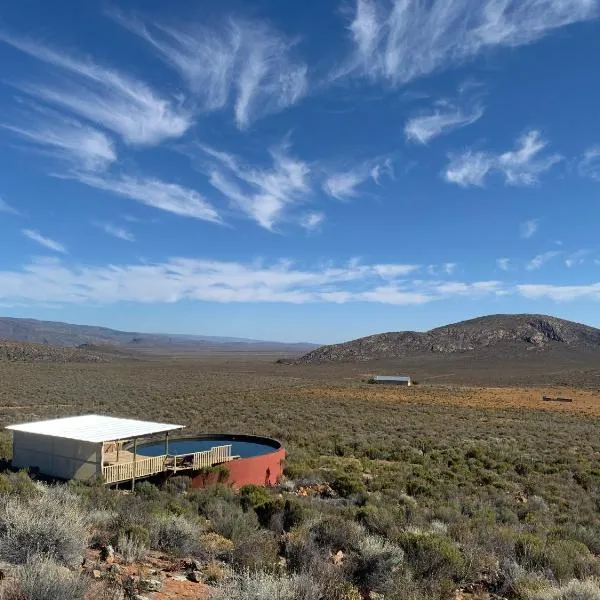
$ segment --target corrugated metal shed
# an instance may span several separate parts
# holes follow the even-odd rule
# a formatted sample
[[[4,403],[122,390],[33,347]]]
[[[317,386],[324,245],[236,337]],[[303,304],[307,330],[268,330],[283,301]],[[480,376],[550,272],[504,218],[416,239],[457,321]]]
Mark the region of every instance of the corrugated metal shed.
[[[22,432],[94,443],[129,439],[185,428],[181,425],[178,425],[118,418],[98,415],[84,415],[9,426],[5,429]]]

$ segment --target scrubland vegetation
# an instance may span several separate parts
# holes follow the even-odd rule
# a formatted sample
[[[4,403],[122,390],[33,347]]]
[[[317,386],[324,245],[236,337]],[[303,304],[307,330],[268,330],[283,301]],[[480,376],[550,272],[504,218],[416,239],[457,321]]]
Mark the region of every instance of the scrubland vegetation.
[[[225,430],[272,435],[284,441],[288,454],[286,477],[276,489],[244,488],[236,494],[224,484],[203,490],[190,489],[188,479],[178,476],[159,486],[146,482],[138,484],[135,494],[118,493],[98,485],[67,484],[56,487],[33,482],[24,474],[5,473],[0,478],[0,558],[7,563],[1,598],[8,600],[79,598],[111,599],[153,595],[139,579],[132,583],[103,562],[107,547],[115,548],[119,565],[138,565],[157,555],[179,566],[190,561],[212,598],[239,600],[347,600],[382,596],[389,599],[510,598],[529,600],[600,600],[600,420],[593,414],[561,409],[480,406],[456,399],[476,397],[478,390],[435,387],[396,390],[398,401],[372,393],[373,387],[350,381],[329,389],[323,381],[314,383],[302,371],[286,370],[286,376],[262,367],[183,363],[47,366],[44,381],[18,379],[30,366],[4,366],[3,419],[18,420],[12,407],[31,405],[31,412],[43,418],[94,409],[112,414],[189,423],[191,431]],[[81,563],[92,558],[103,567],[95,580]],[[25,408],[19,416],[29,418]]]

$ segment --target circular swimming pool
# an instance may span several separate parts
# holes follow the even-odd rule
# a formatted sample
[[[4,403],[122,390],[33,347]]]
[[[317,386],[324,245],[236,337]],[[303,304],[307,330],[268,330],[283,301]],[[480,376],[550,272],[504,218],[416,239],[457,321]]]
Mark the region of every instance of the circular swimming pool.
[[[282,474],[285,451],[280,442],[271,438],[239,434],[206,434],[188,438],[175,438],[169,440],[168,451],[170,455],[186,455],[209,450],[215,446],[231,445],[231,456],[239,457],[223,464],[229,473],[226,482],[234,487],[239,487],[246,484],[267,485],[273,485],[278,482]],[[158,441],[140,445],[137,450],[139,455],[151,457],[163,455],[165,451],[165,441]],[[201,487],[214,482],[214,477],[205,473],[200,474],[192,475],[192,487]]]

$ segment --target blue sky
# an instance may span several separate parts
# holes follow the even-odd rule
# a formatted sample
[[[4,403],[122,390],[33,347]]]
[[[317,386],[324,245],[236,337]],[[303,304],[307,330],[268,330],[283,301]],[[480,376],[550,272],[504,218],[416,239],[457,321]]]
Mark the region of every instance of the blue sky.
[[[529,312],[547,313],[600,326],[600,81],[596,73],[600,46],[600,0],[392,0],[217,2],[146,2],[93,3],[20,0],[0,7],[0,313],[7,315],[106,325],[123,329],[331,342],[382,331],[427,328],[487,313]]]

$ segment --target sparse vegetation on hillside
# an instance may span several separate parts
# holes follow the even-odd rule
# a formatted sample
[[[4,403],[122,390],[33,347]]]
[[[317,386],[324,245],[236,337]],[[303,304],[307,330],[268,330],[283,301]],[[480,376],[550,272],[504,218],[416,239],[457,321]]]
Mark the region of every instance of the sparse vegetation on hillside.
[[[384,388],[338,377],[335,385],[315,381],[297,366],[282,374],[278,366],[255,363],[220,363],[193,361],[117,362],[106,364],[36,365],[5,363],[2,367],[1,413],[5,422],[85,412],[99,412],[177,422],[183,419],[191,431],[226,430],[271,435],[283,440],[288,452],[285,481],[275,490],[248,487],[236,493],[221,485],[204,490],[191,490],[187,478],[177,477],[161,488],[140,481],[134,495],[114,492],[99,486],[71,484],[57,489],[35,486],[23,474],[0,475],[3,511],[0,520],[0,548],[19,548],[2,555],[11,562],[23,563],[22,555],[53,563],[60,585],[80,585],[76,564],[87,546],[88,563],[82,576],[86,586],[105,586],[94,598],[109,597],[116,577],[124,593],[142,593],[140,579],[126,580],[131,569],[149,572],[160,558],[163,572],[172,567],[210,586],[217,598],[307,598],[358,600],[367,590],[393,600],[434,600],[475,594],[522,600],[600,598],[600,522],[599,411],[592,392],[569,391],[575,402],[548,407],[540,399],[544,391],[439,387]],[[43,503],[49,498],[86,519],[68,518],[79,526],[63,529],[58,514]],[[115,549],[121,573],[116,576],[105,559],[108,545]],[[5,586],[18,584],[27,574],[16,564]],[[100,572],[100,579],[92,583],[92,569]]]

